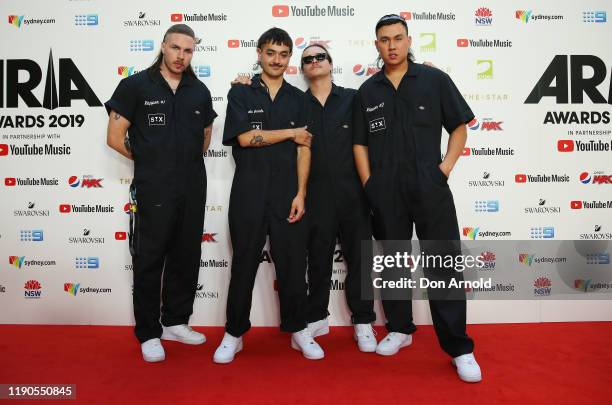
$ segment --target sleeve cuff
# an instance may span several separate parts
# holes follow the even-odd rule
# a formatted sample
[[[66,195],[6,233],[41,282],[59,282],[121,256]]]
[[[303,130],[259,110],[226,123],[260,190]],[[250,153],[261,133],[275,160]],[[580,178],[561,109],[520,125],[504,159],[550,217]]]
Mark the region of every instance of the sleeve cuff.
[[[131,115],[125,107],[115,100],[111,99],[112,100],[109,100],[104,104],[108,115],[113,110],[125,118],[129,121],[132,122],[132,117]]]

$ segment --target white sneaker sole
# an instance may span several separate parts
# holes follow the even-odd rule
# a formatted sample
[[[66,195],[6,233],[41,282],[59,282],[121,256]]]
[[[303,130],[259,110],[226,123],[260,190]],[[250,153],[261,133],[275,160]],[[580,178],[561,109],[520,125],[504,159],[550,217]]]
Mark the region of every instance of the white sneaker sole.
[[[482,380],[482,376],[465,376],[461,375],[458,373],[459,378],[463,381],[469,383],[476,383],[481,381]]]
[[[380,344],[377,346],[376,351],[377,354],[385,356],[392,356],[398,353],[400,349],[411,345],[412,344],[412,340],[411,338],[409,339],[403,343],[397,348],[393,351],[389,352],[386,352],[381,349],[379,349]]]
[[[313,330],[312,335],[313,337],[317,337],[325,335],[329,333],[329,325]]]
[[[165,360],[165,353],[161,356],[148,356],[144,354],[143,353],[143,357],[144,361],[152,363],[156,362],[160,362]]]
[[[202,339],[194,340],[190,340],[183,338],[182,338],[164,330],[160,339],[162,340],[175,341],[185,344],[192,345],[198,345],[202,344],[206,342],[206,339],[204,335]]]
[[[242,341],[240,341],[237,346],[236,350],[232,356],[228,358],[217,358],[213,355],[213,362],[219,364],[226,364],[231,363],[234,359],[236,354],[243,350],[243,345]]]
[[[319,360],[324,358],[324,353],[319,356],[320,355],[311,355],[304,351],[302,349],[294,340],[295,339],[291,338],[291,345],[292,349],[299,351],[301,351],[303,355],[306,359],[313,360]]]

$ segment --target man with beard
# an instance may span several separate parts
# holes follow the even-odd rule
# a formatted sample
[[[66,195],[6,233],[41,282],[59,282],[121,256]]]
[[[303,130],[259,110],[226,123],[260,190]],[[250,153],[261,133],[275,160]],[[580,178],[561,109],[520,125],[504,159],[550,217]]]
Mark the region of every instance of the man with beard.
[[[134,178],[130,188],[130,249],[133,259],[133,298],[136,336],[140,342],[144,360],[150,362],[164,361],[165,353],[159,338],[195,345],[205,343],[204,335],[192,330],[187,324],[192,311],[198,279],[206,192],[206,176],[203,155],[210,144],[213,120],[217,115],[213,109],[210,92],[204,84],[197,79],[190,65],[196,40],[193,30],[185,24],[178,24],[170,27],[165,34],[158,57],[150,68],[122,80],[110,99],[105,105],[110,116],[106,141],[110,147],[134,162]],[[161,293],[161,324],[160,319],[160,289]]]

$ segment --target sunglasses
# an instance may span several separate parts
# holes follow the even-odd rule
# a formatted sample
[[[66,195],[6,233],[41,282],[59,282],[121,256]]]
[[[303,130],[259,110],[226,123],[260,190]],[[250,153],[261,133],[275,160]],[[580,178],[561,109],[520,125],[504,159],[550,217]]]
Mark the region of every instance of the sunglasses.
[[[306,56],[302,58],[302,62],[305,64],[311,64],[316,58],[316,61],[321,62],[327,58],[327,54],[325,53],[318,53],[318,54],[307,56]]]

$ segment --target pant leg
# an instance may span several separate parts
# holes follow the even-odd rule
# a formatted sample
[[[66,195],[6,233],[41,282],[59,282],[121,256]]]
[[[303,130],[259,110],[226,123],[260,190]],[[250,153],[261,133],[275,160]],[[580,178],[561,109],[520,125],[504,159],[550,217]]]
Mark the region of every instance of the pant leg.
[[[133,257],[133,301],[135,321],[135,335],[141,343],[152,338],[159,338],[162,333],[160,321],[160,295],[162,275],[167,251],[170,243],[177,216],[176,204],[172,202],[161,203],[150,201],[138,196],[138,225],[136,230],[139,247],[139,253]]]
[[[456,212],[451,190],[445,183],[437,183],[420,193],[415,216],[417,234],[420,240],[439,241],[435,244],[437,253],[441,253],[440,249],[449,250],[448,254],[459,254],[459,232]],[[474,344],[472,340],[466,333],[466,304],[464,291],[462,299],[438,300],[430,298],[429,303],[434,326],[440,345],[444,351],[453,357],[473,352]],[[452,277],[462,280],[462,273],[457,273],[453,270],[447,271],[436,269],[430,269],[425,275],[438,279],[442,278],[448,280]],[[431,298],[437,294],[432,291],[428,294]],[[452,291],[453,297],[459,295]],[[448,241],[457,241],[456,244]]]
[[[176,226],[166,260],[163,277],[162,296],[162,325],[169,326],[187,324],[192,313],[199,273],[201,256],[202,236],[204,221],[205,194],[201,191],[197,193],[187,193],[178,211]]]
[[[366,207],[358,207],[357,209],[346,212],[340,222],[340,240],[347,266],[347,273],[345,281],[345,290],[347,302],[352,315],[351,319],[353,324],[364,324],[374,322],[376,317],[373,307],[373,299],[362,299],[363,296],[369,297],[373,297],[373,291],[372,282],[363,277],[361,273],[362,269],[362,263],[361,246],[362,240],[371,241],[372,236],[369,213]]]
[[[305,218],[293,224],[288,223],[285,218],[280,218],[274,214],[270,216],[270,240],[271,254],[275,265],[280,305],[281,330],[287,332],[296,332],[305,328],[307,324],[306,320],[307,302],[306,268],[307,224]]]
[[[307,322],[313,322],[324,319],[329,315],[328,308],[330,296],[330,289],[333,267],[333,259],[338,231],[338,222],[333,207],[333,202],[329,202],[327,209],[309,210],[308,227],[308,299]]]
[[[385,241],[396,240],[411,240],[413,224],[411,213],[410,199],[402,194],[402,185],[390,168],[371,177],[366,184],[365,190],[373,212],[373,226],[377,240]],[[412,311],[411,290],[405,291],[407,299],[398,299],[397,291],[381,290],[384,313],[387,320],[386,327],[389,332],[397,332],[410,334],[417,330],[413,322]],[[392,254],[403,247],[393,243],[383,242],[384,254]],[[389,274],[393,275],[398,273],[391,270],[383,273],[383,278]]]
[[[235,212],[230,205],[229,221],[233,252],[231,271],[231,277],[228,291],[226,311],[226,332],[235,337],[240,337],[251,328],[250,316],[252,301],[252,295],[255,279],[260,262],[262,250],[265,244],[269,221],[264,215],[249,215],[244,212]]]

